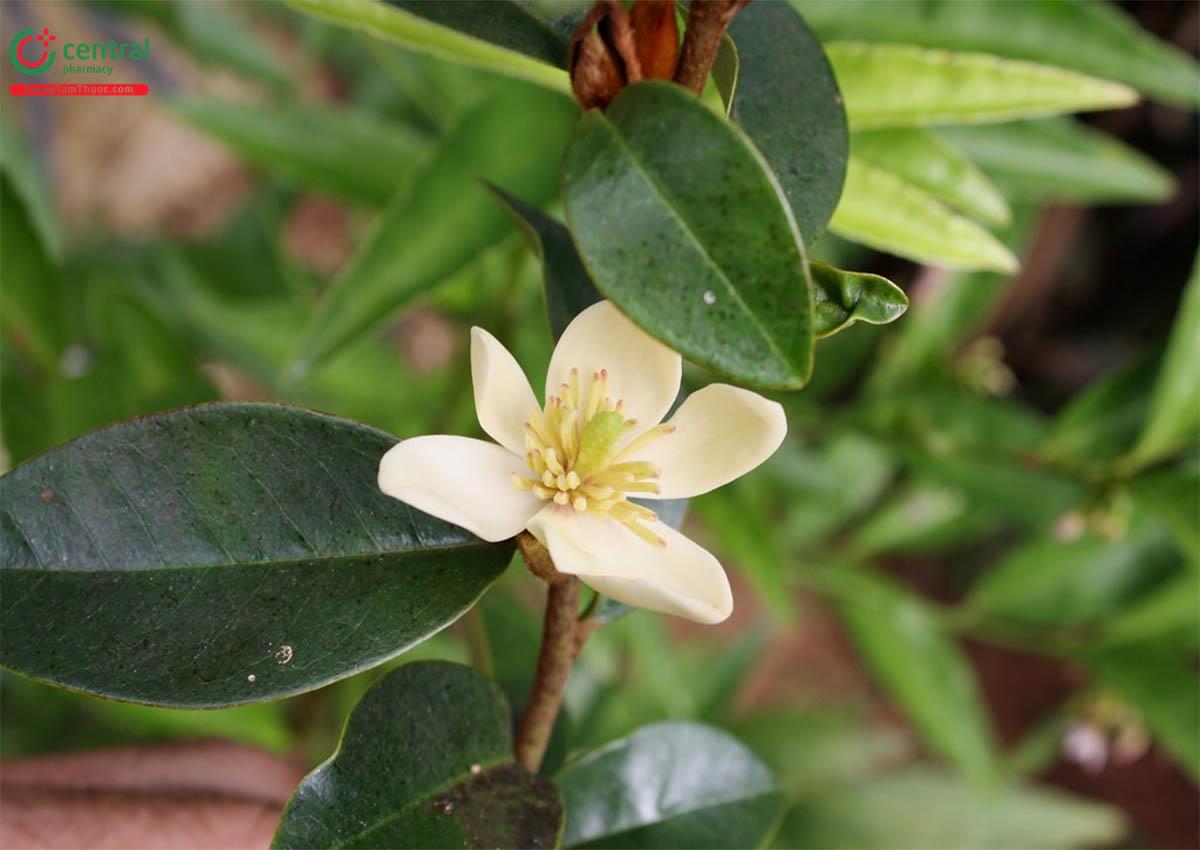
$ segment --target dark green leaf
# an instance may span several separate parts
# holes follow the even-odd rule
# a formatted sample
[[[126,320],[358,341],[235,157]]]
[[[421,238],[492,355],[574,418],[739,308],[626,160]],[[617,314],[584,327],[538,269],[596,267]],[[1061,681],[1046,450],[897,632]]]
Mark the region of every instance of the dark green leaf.
[[[1026,847],[1051,848],[1085,848],[1112,845],[1126,834],[1127,827],[1119,810],[1056,790],[1032,785],[1018,785],[1002,789],[974,789],[955,776],[929,767],[915,767],[845,788],[838,788],[804,800],[788,814],[780,833],[780,846],[829,848],[833,850],[886,850],[897,847],[948,850]]]
[[[830,336],[856,322],[879,325],[889,323],[900,317],[907,309],[909,300],[901,289],[884,277],[867,273],[847,272],[822,263],[812,262],[809,266],[813,283],[814,319],[814,331],[818,340]]]
[[[454,273],[509,232],[507,216],[480,182],[485,179],[535,204],[547,201],[557,190],[556,161],[579,112],[573,103],[560,95],[510,80],[508,90],[469,112],[415,181],[411,190],[394,199],[361,249],[318,306],[292,371],[297,375],[305,375],[358,336],[385,320],[392,312]]]
[[[628,737],[581,756],[556,777],[566,802],[567,822],[562,844],[567,847],[637,848],[716,848],[761,846],[773,831],[781,810],[782,795],[769,771],[749,750],[727,735],[712,728],[690,723],[664,723],[644,727]]]
[[[1137,477],[1131,484],[1131,491],[1136,505],[1143,507],[1148,514],[1160,518],[1171,530],[1179,547],[1190,560],[1195,568],[1200,569],[1200,463],[1200,459],[1194,457],[1177,466],[1160,469]]]
[[[44,175],[21,134],[10,118],[0,129],[0,168],[23,206],[30,224],[46,255],[56,263],[62,259],[64,247],[52,196]]]
[[[402,124],[386,121],[369,112],[327,107],[320,108],[291,104],[272,108],[231,102],[197,100],[172,103],[172,109],[202,130],[226,142],[255,164],[280,174],[306,189],[334,192],[350,200],[371,204],[383,203],[405,189],[431,153],[430,139]]]
[[[752,3],[737,14],[728,30],[736,45],[736,87],[730,115],[745,131],[771,167],[793,211],[805,244],[812,245],[822,234],[839,200],[846,169],[847,147],[846,118],[836,80],[821,46],[799,15],[782,2]]]
[[[4,507],[1,570],[4,664],[26,675],[104,696],[162,705],[216,706],[263,700],[305,691],[382,662],[442,629],[470,606],[508,564],[512,546],[485,544],[460,529],[419,513],[377,491],[378,460],[395,440],[382,432],[304,410],[260,404],[223,404],[187,409],[123,423],[68,443],[14,469],[0,480]]]
[[[860,572],[842,577],[852,579],[842,601],[843,616],[856,647],[929,744],[978,784],[993,779],[997,771],[988,722],[972,669],[957,645],[945,633],[924,602],[903,588]]]
[[[1105,645],[1156,640],[1174,640],[1182,647],[1200,648],[1200,608],[1196,605],[1200,595],[1200,572],[1193,568],[1182,571],[1174,577],[1162,583],[1105,621],[1103,641]]]
[[[1114,649],[1087,653],[1082,659],[1098,680],[1138,708],[1153,735],[1170,752],[1195,780],[1200,781],[1200,681],[1194,663],[1187,650],[1181,651],[1156,644],[1138,644]]]
[[[969,3],[920,0],[890,0],[883,15],[876,0],[791,0],[822,38],[899,42],[957,50],[978,51],[1053,65],[1124,82],[1161,99],[1193,108],[1200,106],[1200,73],[1193,57],[1145,32],[1113,2],[1060,2],[1041,0],[978,0]]]
[[[425,662],[403,666],[373,685],[352,713],[337,752],[303,781],[283,813],[273,848],[546,848],[555,846],[562,827],[563,809],[560,797],[552,782],[532,775],[513,761],[509,705],[498,687],[467,667],[443,662]]]
[[[590,279],[579,257],[567,227],[540,210],[495,187],[491,187],[520,228],[531,248],[542,261],[546,307],[553,336],[557,340],[569,324],[580,312],[603,298]]]
[[[806,258],[781,191],[744,134],[683,89],[668,83],[644,82],[625,88],[605,113],[589,112],[580,123],[564,156],[564,189],[568,222],[579,253],[596,286],[636,323],[687,357],[742,382],[759,386],[796,388],[806,383],[812,367],[813,319],[811,288]],[[670,144],[671,138],[686,138],[687,145]]]
[[[862,131],[851,136],[851,149],[855,156],[875,167],[892,173],[943,202],[971,216],[992,224],[1008,224],[1010,213],[1004,197],[971,160],[963,152],[934,132],[918,128],[895,128],[884,130]]]
[[[1051,119],[972,127],[946,128],[938,132],[960,147],[972,161],[997,182],[1011,200],[1037,201],[1063,199],[1092,203],[1103,202],[1150,202],[1166,200],[1174,191],[1174,181],[1170,173],[1138,151],[1107,135],[1067,118]]]

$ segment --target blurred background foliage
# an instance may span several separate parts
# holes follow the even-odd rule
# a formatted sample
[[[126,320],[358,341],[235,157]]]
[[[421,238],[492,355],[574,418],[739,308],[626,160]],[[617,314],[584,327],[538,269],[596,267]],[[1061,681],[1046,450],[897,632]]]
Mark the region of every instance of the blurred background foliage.
[[[1032,61],[1124,83],[1146,96],[1137,106],[1090,116],[976,125],[968,114],[937,121],[938,129],[866,121],[850,95],[851,163],[845,194],[815,258],[889,276],[911,296],[910,313],[890,328],[859,326],[819,343],[813,382],[802,392],[777,396],[789,410],[790,438],[764,470],[693,502],[688,527],[736,572],[734,620],[709,631],[635,612],[598,631],[579,661],[548,767],[658,719],[701,719],[733,731],[773,767],[790,803],[775,842],[784,847],[1191,845],[1198,833],[1196,784],[1200,776],[1200,431],[1197,158],[1197,6],[1185,3],[893,2],[796,1],[843,77],[849,44],[917,46]],[[71,437],[133,415],[214,399],[266,399],[312,407],[408,436],[433,432],[476,434],[465,343],[471,323],[490,328],[536,376],[551,354],[538,261],[492,199],[456,193],[479,156],[557,158],[520,142],[546,115],[539,85],[355,33],[278,3],[14,4],[2,8],[7,31],[30,22],[106,38],[152,36],[151,99],[4,102],[0,211],[0,389],[4,468]],[[169,711],[91,699],[3,674],[1,751],[10,756],[139,741],[222,736],[316,763],[377,671],[283,702],[214,711]],[[539,633],[537,587],[513,569],[465,621],[402,657],[475,660],[519,699],[530,681]],[[375,262],[383,313],[353,319],[378,326],[307,371],[294,368],[322,295],[345,268]],[[417,190],[423,203],[383,245],[371,239],[377,211],[403,207]]]

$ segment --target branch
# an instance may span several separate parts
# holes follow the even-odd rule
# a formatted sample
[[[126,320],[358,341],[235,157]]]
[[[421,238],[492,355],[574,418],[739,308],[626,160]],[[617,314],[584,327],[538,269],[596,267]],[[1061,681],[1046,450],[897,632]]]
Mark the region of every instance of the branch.
[[[726,29],[736,15],[750,0],[692,0],[690,5],[687,27],[678,66],[674,76],[674,81],[700,95],[710,73]]]
[[[555,568],[547,550],[531,535],[524,531],[518,538],[518,545],[531,572],[548,582],[548,592],[544,620],[542,642],[534,681],[518,731],[515,747],[516,760],[532,772],[537,772],[544,757],[570,675],[573,662],[582,644],[577,633],[577,614],[581,588],[580,582],[575,576],[559,573]]]

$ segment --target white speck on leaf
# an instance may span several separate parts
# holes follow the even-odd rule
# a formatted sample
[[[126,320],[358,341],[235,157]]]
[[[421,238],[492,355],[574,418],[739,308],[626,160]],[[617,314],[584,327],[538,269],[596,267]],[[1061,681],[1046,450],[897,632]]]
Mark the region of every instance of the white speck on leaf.
[[[715,304],[716,300],[716,295],[710,290],[703,293],[703,300],[707,305],[711,305]]]
[[[292,645],[282,644],[275,653],[275,659],[278,665],[286,665],[293,659],[294,651]]]
[[[255,674],[249,674],[247,677],[247,681],[250,683],[254,683],[256,681],[256,677]]]
[[[470,771],[471,775],[479,775],[482,769],[480,764],[475,763],[470,766]]]

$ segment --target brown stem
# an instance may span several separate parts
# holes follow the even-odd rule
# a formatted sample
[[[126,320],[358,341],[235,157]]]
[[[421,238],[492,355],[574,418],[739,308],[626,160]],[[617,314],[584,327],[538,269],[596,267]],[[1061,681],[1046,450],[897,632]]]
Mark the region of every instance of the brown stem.
[[[747,4],[750,0],[692,0],[690,5],[687,27],[678,66],[674,76],[674,81],[700,95],[709,76],[726,29],[738,11]]]
[[[548,582],[548,592],[544,620],[542,641],[534,682],[519,726],[515,748],[516,760],[532,772],[536,772],[541,765],[563,698],[574,660],[581,646],[577,634],[577,614],[581,588],[579,580],[575,576],[559,573],[545,548],[526,531],[518,536],[518,544],[531,572]]]

